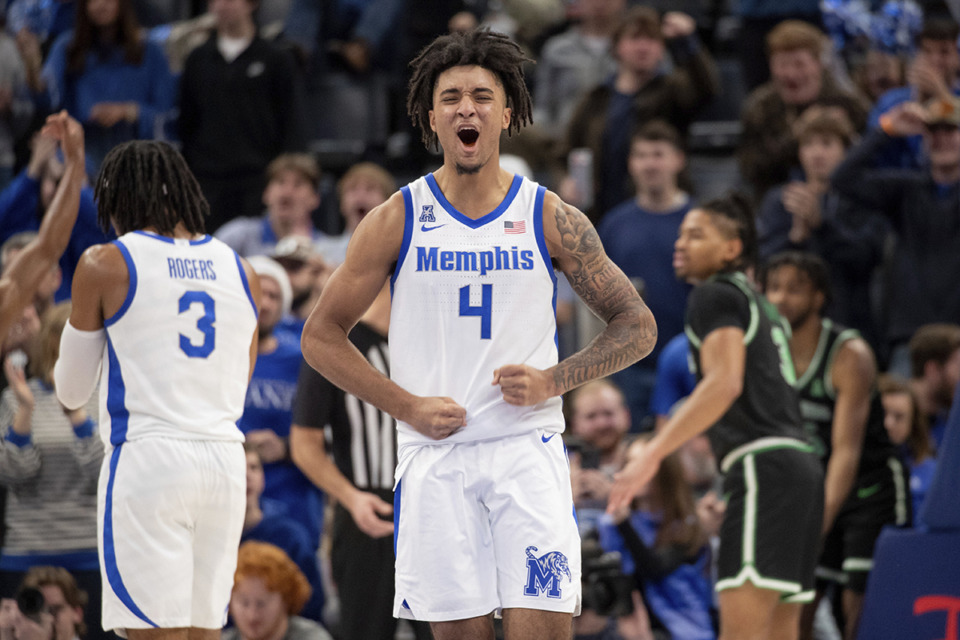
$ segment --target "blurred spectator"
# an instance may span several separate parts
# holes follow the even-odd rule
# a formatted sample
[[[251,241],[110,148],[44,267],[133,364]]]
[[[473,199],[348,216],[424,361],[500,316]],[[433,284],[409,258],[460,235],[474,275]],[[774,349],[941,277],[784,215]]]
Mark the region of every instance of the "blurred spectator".
[[[235,218],[218,229],[215,235],[242,256],[265,255],[272,253],[277,243],[290,236],[304,236],[315,241],[324,238],[324,234],[315,228],[311,215],[320,203],[319,186],[321,169],[313,156],[306,153],[285,153],[272,160],[266,170],[267,184],[262,196],[266,211],[260,216]]]
[[[907,70],[907,85],[889,90],[877,100],[869,115],[869,127],[874,128],[880,127],[880,117],[895,106],[910,101],[924,103],[932,99],[946,99],[960,95],[960,54],[957,43],[960,27],[953,21],[941,18],[927,19],[916,38],[916,53]],[[925,165],[922,135],[913,135],[898,140],[879,152],[875,159],[878,167],[919,168]]]
[[[297,615],[309,599],[311,589],[309,583],[291,559],[279,548],[271,544],[249,540],[240,546],[234,584],[229,606],[229,612],[235,626],[223,631],[220,640],[332,640],[330,634],[317,623]]]
[[[304,150],[301,82],[291,56],[276,45],[258,36],[253,16],[258,4],[256,0],[209,0],[208,5],[216,20],[216,29],[204,44],[191,52],[186,61],[181,79],[179,124],[184,156],[196,176],[211,209],[206,230],[211,233],[231,219],[241,216],[253,217],[261,214],[267,164],[280,154]]]
[[[852,148],[831,178],[832,187],[838,193],[851,199],[864,211],[879,212],[889,220],[897,241],[886,267],[887,280],[884,284],[884,312],[882,338],[891,371],[906,376],[906,343],[921,325],[936,322],[953,322],[960,318],[960,295],[954,274],[960,273],[960,203],[960,100],[933,100],[924,108],[913,102],[898,105],[881,118],[881,128],[869,132],[860,144]],[[897,138],[923,133],[929,162],[926,169],[877,169],[872,166],[876,153]]]
[[[868,106],[865,99],[841,89],[831,74],[825,70],[822,60],[829,41],[819,29],[804,22],[789,20],[778,25],[767,37],[772,79],[752,91],[746,99],[742,113],[742,135],[738,153],[741,175],[745,182],[751,186],[758,201],[775,185],[786,182],[792,169],[797,166],[797,142],[792,133],[793,124],[807,108],[814,104],[841,108],[849,118],[855,131],[861,131],[866,121]]]
[[[885,414],[884,425],[892,442],[901,449],[902,458],[907,462],[910,473],[910,490],[912,502],[912,511],[915,519],[919,514],[936,469],[935,453],[929,436],[927,416],[921,411],[916,395],[907,381],[897,376],[883,374],[879,381],[879,390]]]
[[[290,311],[281,320],[275,330],[279,332],[288,332],[299,342],[305,322],[322,291],[323,286],[333,270],[316,252],[311,238],[299,235],[286,237],[277,243],[271,255],[285,270],[291,284],[292,298]]]
[[[91,617],[99,619],[99,610],[88,606],[88,593],[81,589],[73,575],[63,567],[47,566],[34,566],[26,573],[20,587],[38,589],[43,595],[45,604],[53,618],[55,640],[66,640],[93,639],[93,635],[88,633],[87,625],[84,621],[86,610],[90,611]],[[99,595],[95,598],[99,603]]]
[[[396,26],[403,16],[406,0],[292,0],[284,26],[284,35],[315,62],[317,71],[321,73],[344,72],[363,74],[373,69],[387,70],[396,65]]]
[[[652,629],[666,631],[669,637],[690,640],[715,640],[717,636],[713,588],[710,572],[710,534],[698,516],[693,492],[685,480],[679,455],[675,453],[663,459],[656,475],[634,500],[631,507],[601,519],[600,542],[605,551],[621,551],[623,572],[632,576],[641,590],[650,616]],[[628,459],[634,447],[627,450]]]
[[[655,419],[655,429],[660,427],[683,399],[691,393],[696,384],[696,379],[688,364],[689,342],[685,333],[680,332],[668,341],[662,349],[657,359],[656,380],[650,401],[650,410]]]
[[[571,455],[571,474],[574,502],[582,535],[595,530],[598,519],[606,506],[614,475],[624,465],[627,443],[625,437],[630,427],[630,413],[623,391],[608,378],[590,382],[575,390],[569,400],[569,436],[565,442]]]
[[[855,85],[872,105],[876,105],[880,98],[887,92],[904,86],[906,82],[906,73],[904,60],[896,54],[887,52],[877,48],[869,48],[862,61],[851,70],[852,79]]]
[[[6,5],[6,30],[17,37],[18,43],[32,49],[36,48],[38,64],[42,57],[41,52],[48,53],[51,43],[59,36],[73,27],[77,3],[73,0],[10,0]]]
[[[769,32],[782,22],[789,19],[805,21],[817,26],[821,25],[820,0],[739,0],[738,11],[741,21],[741,27],[737,41],[745,88],[749,91],[770,80],[770,69],[766,44]]]
[[[337,184],[339,211],[344,225],[342,234],[317,241],[316,250],[325,262],[334,267],[342,263],[345,257],[348,244],[353,232],[362,219],[370,210],[386,201],[389,196],[396,191],[396,182],[393,176],[379,165],[369,162],[363,162],[351,166]]]
[[[315,546],[304,526],[287,515],[288,509],[287,505],[262,496],[265,486],[264,467],[256,447],[252,442],[244,442],[246,461],[246,507],[241,542],[255,540],[272,544],[283,550],[296,564],[311,585],[312,593],[301,612],[304,617],[320,621],[323,608],[323,598],[322,585]]]
[[[626,4],[626,0],[579,0],[575,3],[579,8],[577,22],[565,31],[550,38],[545,42],[539,56],[536,71],[534,90],[534,122],[558,139],[565,129],[574,108],[586,92],[597,84],[598,80],[604,80],[616,72],[617,64],[612,54],[611,37],[621,20]]]
[[[683,331],[684,313],[690,285],[676,278],[672,267],[673,247],[681,224],[692,203],[689,194],[682,190],[679,183],[687,165],[680,136],[676,129],[662,120],[654,120],[642,126],[631,138],[628,170],[636,190],[636,197],[616,206],[604,216],[596,229],[608,255],[638,287],[645,302],[656,318],[659,336],[673,336]],[[633,431],[640,431],[645,419],[650,413],[650,398],[656,379],[656,364],[664,342],[659,342],[650,355],[634,365],[614,374],[612,378],[625,393],[630,409]]]
[[[816,254],[827,262],[833,295],[828,315],[840,323],[860,330],[871,342],[876,343],[875,305],[871,299],[871,277],[882,262],[887,226],[883,219],[864,211],[865,207],[831,187],[830,175],[840,163],[853,141],[854,132],[846,114],[835,109],[815,106],[805,110],[794,127],[802,173],[798,178],[768,191],[758,211],[757,226],[761,263],[775,254],[788,250],[804,251]]]
[[[0,480],[8,489],[5,518],[6,535],[0,555],[0,595],[11,598],[29,568],[39,565],[59,565],[72,572],[83,589],[92,594],[98,609],[101,584],[97,547],[97,488],[104,447],[96,433],[97,402],[95,398],[76,411],[65,410],[55,396],[52,371],[59,352],[60,336],[70,312],[69,302],[48,309],[42,318],[41,329],[26,374],[7,359],[4,364],[4,372],[10,384],[0,399],[0,424],[6,425],[6,432],[0,448]],[[97,615],[91,621],[93,636],[100,634]]]
[[[293,406],[302,359],[299,341],[286,332],[276,333],[274,329],[281,318],[289,312],[293,292],[286,272],[277,262],[265,256],[253,256],[246,259],[260,278],[261,300],[258,324],[259,339],[257,360],[247,391],[243,415],[237,424],[248,442],[255,446],[264,465],[265,481],[264,496],[276,500],[286,506],[288,516],[298,521],[307,529],[314,552],[318,548],[322,529],[323,496],[292,462],[289,443]]]
[[[56,303],[55,296],[62,283],[62,274],[60,266],[55,264],[50,270],[37,289],[31,306],[36,312],[38,318]],[[37,232],[31,231],[16,233],[6,240],[0,247],[0,270],[10,263],[28,244],[37,238]]]
[[[593,89],[580,101],[569,123],[566,138],[566,150],[588,149],[592,157],[593,194],[587,194],[561,187],[561,198],[577,206],[592,201],[594,205],[586,211],[595,224],[611,208],[629,198],[632,190],[629,185],[628,164],[630,137],[633,130],[654,119],[665,119],[684,135],[696,112],[719,92],[717,71],[705,47],[701,46],[695,32],[695,22],[685,14],[669,11],[662,18],[650,7],[635,7],[625,15],[613,34],[613,49],[617,64],[617,74]],[[664,54],[668,48],[675,66],[668,73],[665,69]]]
[[[338,637],[374,640],[393,640],[398,621],[393,617],[394,592],[393,485],[397,460],[394,418],[334,386],[305,363],[301,371],[291,436],[291,450],[295,462],[312,481],[337,502],[331,532],[330,565],[340,604]],[[385,375],[389,374],[386,336],[389,325],[390,289],[386,286],[348,336],[354,346]],[[418,638],[430,637],[426,623],[414,623]]]
[[[95,176],[106,153],[117,144],[134,139],[153,139],[174,105],[176,89],[162,47],[143,37],[133,11],[132,0],[81,0],[78,4],[75,29],[57,37],[45,62],[39,87],[43,93],[40,103],[54,111],[63,109],[83,123],[89,174]]]
[[[910,385],[913,391],[920,410],[927,418],[931,440],[934,449],[938,450],[943,440],[948,416],[954,400],[954,392],[960,380],[960,324],[927,324],[919,328],[909,342],[909,353],[911,369]]]
[[[30,160],[27,166],[0,195],[0,242],[6,242],[13,234],[25,231],[37,231],[44,216],[52,201],[58,185],[64,174],[64,165],[57,153],[57,141],[38,135],[33,139]],[[59,260],[62,277],[56,296],[57,301],[69,300],[71,293],[71,285],[74,271],[83,252],[90,246],[107,242],[114,236],[112,232],[107,234],[99,226],[92,188],[84,187],[81,192],[79,212],[66,250]]]
[[[15,145],[26,132],[34,114],[34,106],[28,89],[25,66],[14,39],[6,32],[0,30],[0,189],[4,189],[13,177],[15,162]]]

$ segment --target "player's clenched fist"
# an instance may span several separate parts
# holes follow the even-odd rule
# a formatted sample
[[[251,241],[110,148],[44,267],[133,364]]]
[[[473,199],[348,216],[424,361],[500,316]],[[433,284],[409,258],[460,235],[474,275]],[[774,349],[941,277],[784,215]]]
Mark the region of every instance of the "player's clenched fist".
[[[495,371],[492,384],[500,386],[505,401],[510,404],[520,406],[528,406],[538,404],[553,396],[555,387],[552,377],[544,371],[527,365],[505,365]]]
[[[466,426],[466,410],[449,397],[427,397],[419,399],[414,404],[411,419],[405,421],[419,432],[433,439],[440,440],[448,437]]]

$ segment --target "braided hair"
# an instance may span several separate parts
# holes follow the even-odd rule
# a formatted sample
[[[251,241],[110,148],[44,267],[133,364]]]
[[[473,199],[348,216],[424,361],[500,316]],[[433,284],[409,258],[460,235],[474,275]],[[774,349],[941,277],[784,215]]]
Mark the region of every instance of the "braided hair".
[[[454,33],[438,37],[421,51],[409,65],[414,69],[409,84],[407,110],[414,124],[420,128],[424,144],[431,149],[439,148],[437,134],[430,128],[429,113],[433,107],[433,92],[438,78],[444,71],[457,66],[480,66],[494,74],[502,86],[506,95],[506,106],[512,110],[512,116],[508,131],[508,136],[532,121],[532,101],[524,78],[523,65],[533,61],[524,54],[519,45],[504,35],[483,29],[461,33]]]
[[[718,226],[726,236],[740,238],[742,245],[742,250],[739,256],[730,264],[726,267],[725,271],[741,271],[756,265],[758,250],[757,234],[751,202],[745,195],[737,192],[730,192],[722,196],[701,204],[697,208],[707,212],[715,222],[726,221]]]
[[[136,140],[118,145],[109,152],[103,162],[95,187],[95,197],[98,207],[98,222],[105,231],[109,231],[112,222],[118,235],[152,226],[159,234],[171,235],[179,222],[183,222],[185,229],[194,234],[205,233],[204,218],[209,215],[209,206],[196,180],[178,151],[165,142]]]

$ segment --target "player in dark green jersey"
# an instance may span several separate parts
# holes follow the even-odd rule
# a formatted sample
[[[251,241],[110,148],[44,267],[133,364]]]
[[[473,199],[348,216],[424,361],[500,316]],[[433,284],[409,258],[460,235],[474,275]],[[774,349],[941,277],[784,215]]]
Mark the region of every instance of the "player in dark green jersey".
[[[731,196],[706,203],[686,214],[675,248],[674,269],[678,276],[696,285],[688,301],[685,326],[699,383],[689,397],[617,477],[608,506],[612,510],[625,505],[655,473],[662,459],[695,435],[707,431],[724,475],[724,493],[729,503],[720,534],[717,583],[721,632],[723,640],[796,640],[802,603],[812,601],[823,504],[823,479],[821,467],[802,429],[788,340],[789,328],[742,272],[754,262],[756,237],[751,211],[743,198]]]
[[[817,602],[831,582],[841,585],[845,638],[852,640],[856,635],[867,577],[872,566],[873,548],[882,528],[889,524],[904,525],[909,523],[908,481],[902,464],[884,426],[884,411],[876,386],[877,369],[873,352],[856,330],[844,328],[821,315],[830,298],[827,265],[817,256],[809,253],[787,252],[773,256],[763,269],[760,279],[766,295],[791,326],[790,347],[798,378],[795,386],[799,392],[802,421],[825,467],[824,546],[817,572]],[[815,606],[814,602],[804,611],[801,638],[811,638]]]

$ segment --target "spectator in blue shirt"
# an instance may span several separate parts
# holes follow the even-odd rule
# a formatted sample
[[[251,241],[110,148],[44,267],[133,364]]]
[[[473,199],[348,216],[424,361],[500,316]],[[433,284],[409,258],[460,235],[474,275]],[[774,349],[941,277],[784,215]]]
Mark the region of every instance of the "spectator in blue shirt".
[[[892,89],[880,96],[869,115],[868,124],[869,128],[880,128],[880,116],[900,104],[912,101],[924,103],[933,98],[947,98],[960,95],[960,54],[957,44],[960,27],[953,21],[939,17],[928,19],[916,39],[916,54],[907,72],[907,86]],[[879,167],[905,168],[920,168],[925,164],[922,135],[913,135],[898,140],[877,154],[876,162]]]
[[[117,144],[135,139],[153,139],[160,123],[174,105],[175,87],[164,52],[159,45],[143,38],[133,10],[132,0],[81,0],[78,6],[75,29],[62,35],[54,42],[44,67],[41,82],[41,103],[54,110],[65,109],[84,124],[89,173],[95,176],[106,153]]]

